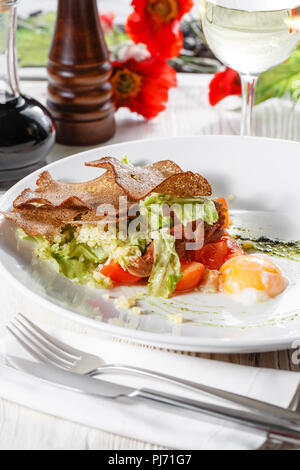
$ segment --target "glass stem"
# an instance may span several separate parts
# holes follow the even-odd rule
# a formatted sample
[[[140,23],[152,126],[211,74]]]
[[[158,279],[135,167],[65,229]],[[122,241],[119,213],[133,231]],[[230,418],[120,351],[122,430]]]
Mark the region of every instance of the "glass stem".
[[[249,136],[254,135],[253,122],[253,109],[255,97],[255,92],[258,79],[258,76],[254,76],[242,74],[240,74],[242,86],[242,98],[243,96],[242,112],[241,127],[240,134],[243,136]]]

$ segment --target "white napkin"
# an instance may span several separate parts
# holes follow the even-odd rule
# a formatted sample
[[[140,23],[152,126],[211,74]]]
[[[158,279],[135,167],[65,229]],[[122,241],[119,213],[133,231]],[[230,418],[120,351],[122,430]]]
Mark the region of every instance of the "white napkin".
[[[136,401],[129,404],[120,403],[116,401],[95,398],[51,385],[7,367],[3,363],[0,367],[0,397],[42,412],[108,432],[172,449],[243,450],[252,450],[260,448],[266,440],[266,434],[253,432],[244,428],[234,428],[228,423],[195,414],[189,416],[177,414],[172,408],[159,408]],[[221,388],[288,408],[293,399],[299,384],[299,373],[252,368],[198,358],[190,356],[134,346],[105,338],[99,339],[60,331],[58,338],[80,349],[100,355],[108,362],[120,362],[171,374],[190,380]],[[107,379],[128,385],[141,386],[203,400],[209,400],[205,396],[186,391],[182,389],[152,381],[130,377],[110,375]],[[30,358],[11,336],[7,335],[0,342],[0,351],[12,355]],[[55,333],[48,328],[49,333]]]

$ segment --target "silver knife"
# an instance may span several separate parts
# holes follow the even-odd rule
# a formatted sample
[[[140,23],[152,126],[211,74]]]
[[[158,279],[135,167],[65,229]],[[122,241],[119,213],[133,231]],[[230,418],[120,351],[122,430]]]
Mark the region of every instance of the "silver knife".
[[[115,399],[126,398],[130,400],[136,399],[161,404],[172,407],[175,409],[182,409],[207,415],[232,422],[236,424],[269,434],[269,438],[282,442],[286,442],[300,446],[300,425],[290,424],[285,420],[278,418],[268,417],[246,411],[190,399],[171,394],[157,392],[157,391],[144,388],[134,388],[68,372],[48,365],[33,362],[25,359],[6,356],[7,361],[15,366],[27,374],[43,380],[51,384],[55,384],[74,391],[83,392],[93,396],[97,396],[106,399]]]

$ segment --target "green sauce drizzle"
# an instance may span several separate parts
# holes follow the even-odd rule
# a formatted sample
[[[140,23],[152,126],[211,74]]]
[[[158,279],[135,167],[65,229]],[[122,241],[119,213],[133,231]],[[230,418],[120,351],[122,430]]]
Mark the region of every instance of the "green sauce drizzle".
[[[272,256],[276,256],[289,259],[295,261],[300,261],[300,241],[285,241],[278,239],[273,239],[265,237],[256,238],[250,238],[239,235],[235,235],[234,237],[245,250],[246,251],[252,251],[254,250],[259,252],[268,254]]]

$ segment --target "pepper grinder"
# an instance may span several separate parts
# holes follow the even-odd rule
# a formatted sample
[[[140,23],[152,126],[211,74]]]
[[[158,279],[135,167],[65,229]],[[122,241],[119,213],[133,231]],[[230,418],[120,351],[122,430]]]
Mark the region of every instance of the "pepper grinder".
[[[97,0],[59,0],[56,24],[52,45],[50,50],[48,68],[48,97],[47,106],[55,120],[57,131],[57,142],[68,145],[95,145],[109,140],[115,134],[115,122],[114,115],[115,109],[112,98],[112,88],[110,81],[112,69],[100,22],[97,4]]]

